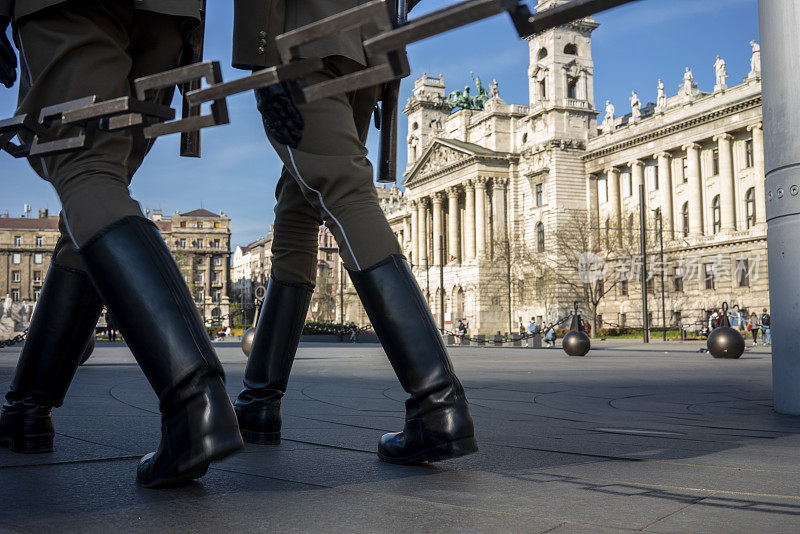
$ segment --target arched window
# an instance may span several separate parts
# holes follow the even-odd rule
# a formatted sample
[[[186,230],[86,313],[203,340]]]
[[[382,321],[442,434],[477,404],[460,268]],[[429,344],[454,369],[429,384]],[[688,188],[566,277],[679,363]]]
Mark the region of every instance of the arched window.
[[[578,50],[576,45],[572,43],[570,43],[565,46],[564,50],[564,54],[571,55],[578,55]]]
[[[543,47],[543,48],[540,49],[537,55],[537,59],[540,60],[545,59],[543,58],[547,57],[548,53],[547,49]]]
[[[539,222],[536,227],[537,239],[537,251],[542,252],[545,250],[545,241],[544,224],[541,222]]]
[[[686,237],[689,235],[690,228],[689,217],[689,205],[687,201],[682,205],[681,212],[682,216],[682,220],[683,236]]]
[[[578,78],[569,76],[567,78],[567,99],[577,99],[577,94]]]
[[[750,188],[746,191],[745,198],[746,228],[750,228],[755,226],[756,220],[756,213],[755,192],[754,188]]]
[[[712,201],[712,233],[714,234],[718,233],[721,229],[721,217],[720,196],[716,195]]]
[[[418,128],[419,127],[417,122],[414,122],[412,128],[412,130],[417,130]]]

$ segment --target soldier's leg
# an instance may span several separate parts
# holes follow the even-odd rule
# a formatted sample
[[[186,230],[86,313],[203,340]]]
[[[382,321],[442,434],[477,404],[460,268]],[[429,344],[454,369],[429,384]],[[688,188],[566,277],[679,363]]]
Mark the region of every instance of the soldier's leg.
[[[377,91],[332,97],[298,106],[304,120],[303,137],[296,150],[270,139],[308,201],[318,209],[326,224],[336,237],[343,260],[375,330],[403,387],[411,395],[406,404],[406,424],[403,432],[384,435],[379,444],[379,456],[382,460],[397,463],[417,463],[461,456],[477,450],[473,425],[463,387],[456,376],[439,332],[408,264],[378,202],[373,181],[372,167],[367,159],[363,139],[366,111],[374,107]],[[311,83],[323,81],[353,66],[338,60],[327,62],[328,71],[309,76]]]
[[[307,202],[293,177],[284,170],[277,186],[272,248],[272,267],[266,295],[260,313],[244,377],[244,388],[234,404],[243,438],[250,443],[275,444],[280,442],[281,419],[280,414],[280,402],[286,390],[292,365],[307,314],[316,279],[319,228],[322,222],[316,209]]]
[[[223,371],[198,316],[183,278],[156,226],[143,217],[138,204],[129,195],[128,184],[147,146],[139,132],[99,132],[92,147],[84,151],[31,162],[44,178],[53,184],[60,198],[69,231],[96,289],[114,316],[142,370],[159,397],[164,435],[159,450],[142,458],[136,479],[145,486],[171,484],[202,476],[212,461],[238,450],[242,445],[234,414],[223,385]],[[19,21],[15,32],[22,49],[23,76],[20,105],[24,111],[95,93],[102,99],[131,95],[135,66],[144,66],[140,58],[151,52],[162,59],[152,62],[156,70],[178,65],[182,49],[181,19],[154,15],[145,20],[133,7],[133,3],[88,1],[64,3]]]
[[[26,341],[21,353],[13,380],[0,413],[0,443],[17,452],[48,452],[53,450],[54,433],[50,408],[61,406],[73,377],[91,340],[102,308],[102,304],[61,222],[59,227],[62,232],[52,256],[51,263],[32,317]]]

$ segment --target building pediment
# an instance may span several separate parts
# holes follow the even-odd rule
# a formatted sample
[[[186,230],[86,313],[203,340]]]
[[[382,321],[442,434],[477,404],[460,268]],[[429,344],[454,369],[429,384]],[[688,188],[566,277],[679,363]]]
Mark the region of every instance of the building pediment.
[[[461,141],[436,138],[426,149],[421,157],[408,173],[403,183],[405,187],[413,186],[435,175],[441,174],[459,167],[478,158],[487,158],[503,156],[502,154],[471,143]]]

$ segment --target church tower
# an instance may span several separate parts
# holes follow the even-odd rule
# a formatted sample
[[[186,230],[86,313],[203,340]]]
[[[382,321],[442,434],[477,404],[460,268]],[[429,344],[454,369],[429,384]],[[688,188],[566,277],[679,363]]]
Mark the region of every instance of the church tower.
[[[447,102],[445,82],[441,75],[437,77],[431,77],[424,73],[421,77],[416,79],[412,96],[408,101],[403,111],[408,118],[407,157],[407,170],[411,169],[435,137],[442,133],[451,107]]]

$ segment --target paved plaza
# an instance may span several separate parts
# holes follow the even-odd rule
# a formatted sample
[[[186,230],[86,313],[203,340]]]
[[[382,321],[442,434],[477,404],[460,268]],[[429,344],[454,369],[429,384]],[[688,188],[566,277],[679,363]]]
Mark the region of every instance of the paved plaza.
[[[593,533],[598,532],[800,532],[800,417],[779,416],[772,411],[769,348],[750,349],[741,360],[717,360],[697,351],[701,343],[643,345],[633,342],[600,342],[587,358],[569,358],[557,349],[452,348],[453,361],[466,386],[476,424],[480,449],[475,455],[434,465],[406,467],[381,464],[374,453],[379,435],[402,427],[404,396],[379,346],[302,345],[284,405],[284,442],[279,446],[248,446],[244,452],[213,466],[206,477],[188,487],[146,491],[133,483],[137,459],[157,445],[160,431],[156,399],[125,346],[100,343],[92,358],[79,371],[63,407],[55,411],[56,453],[22,456],[0,449],[0,532],[515,532]],[[223,344],[217,348],[228,372],[228,391],[234,396],[239,390],[246,359],[234,344]],[[0,349],[0,389],[7,390],[20,348]]]

